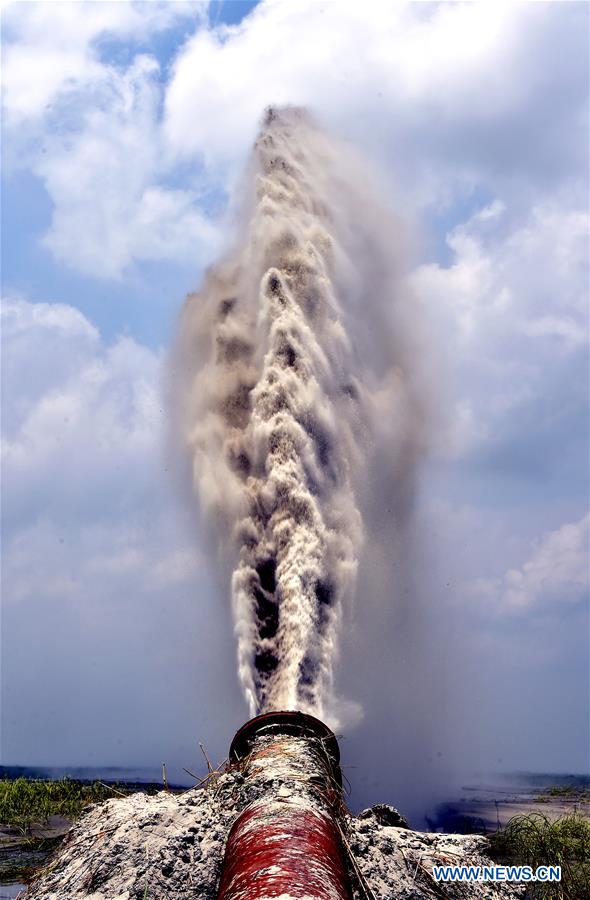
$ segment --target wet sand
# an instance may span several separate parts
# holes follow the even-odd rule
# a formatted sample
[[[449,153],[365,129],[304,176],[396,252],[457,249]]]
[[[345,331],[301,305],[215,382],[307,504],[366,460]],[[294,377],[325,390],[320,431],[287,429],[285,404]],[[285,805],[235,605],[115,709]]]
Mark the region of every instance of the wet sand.
[[[528,778],[524,776],[520,778],[499,779],[497,784],[464,785],[457,799],[440,804],[433,817],[428,820],[430,826],[439,831],[456,831],[461,833],[492,832],[504,826],[513,816],[539,813],[552,820],[576,812],[590,818],[590,779],[578,776],[572,786],[566,783],[561,785],[550,776]]]
[[[61,839],[71,827],[71,821],[61,816],[51,816],[46,826],[32,826],[30,835],[26,839],[18,829],[10,827],[0,827],[0,900],[13,900],[26,886],[22,881],[12,879],[25,877],[25,871],[38,869],[55,849]]]

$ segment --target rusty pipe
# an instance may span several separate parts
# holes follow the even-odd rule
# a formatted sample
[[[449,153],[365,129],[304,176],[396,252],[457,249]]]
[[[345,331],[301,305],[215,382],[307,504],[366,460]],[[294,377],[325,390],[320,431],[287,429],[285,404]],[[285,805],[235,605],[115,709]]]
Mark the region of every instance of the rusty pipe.
[[[276,712],[257,716],[236,733],[230,749],[230,762],[240,769],[244,777],[245,805],[230,829],[222,868],[218,900],[261,900],[265,898],[306,898],[310,900],[351,900],[352,893],[339,822],[342,808],[342,780],[337,739],[319,719],[299,712]]]

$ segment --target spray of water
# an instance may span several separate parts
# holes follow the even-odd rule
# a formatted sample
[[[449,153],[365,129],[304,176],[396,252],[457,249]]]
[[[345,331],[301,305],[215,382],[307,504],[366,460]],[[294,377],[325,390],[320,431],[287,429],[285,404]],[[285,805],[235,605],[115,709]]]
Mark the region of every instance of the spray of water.
[[[393,525],[412,490],[414,465],[425,443],[427,412],[423,389],[412,374],[416,352],[408,300],[399,283],[400,232],[368,195],[367,176],[348,148],[323,132],[306,111],[291,108],[267,111],[243,186],[243,222],[235,248],[207,272],[202,289],[188,298],[182,315],[177,356],[182,385],[181,420],[184,443],[190,454],[194,486],[205,521],[214,526],[220,548],[230,569],[240,679],[252,713],[275,709],[299,709],[329,718],[338,621],[352,593],[363,539],[363,506],[379,506],[378,492],[371,497],[371,467],[389,466],[394,475],[384,480],[397,485],[383,513]]]

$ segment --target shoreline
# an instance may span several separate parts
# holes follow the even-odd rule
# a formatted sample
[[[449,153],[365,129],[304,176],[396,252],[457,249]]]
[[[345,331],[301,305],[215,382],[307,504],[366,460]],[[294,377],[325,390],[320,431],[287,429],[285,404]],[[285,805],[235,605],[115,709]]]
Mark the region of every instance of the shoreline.
[[[414,834],[463,835],[489,835],[503,829],[513,816],[541,813],[551,820],[576,812],[590,820],[590,779],[582,779],[580,787],[563,784],[542,788],[538,785],[507,783],[492,785],[467,786],[462,789],[464,796],[440,804],[431,818],[427,818],[428,832],[415,831]],[[45,864],[60,848],[78,817],[50,815],[46,823],[32,823],[27,835],[13,825],[0,825],[0,900],[17,897]],[[117,785],[126,790],[125,800],[138,795],[180,797],[192,789],[175,787],[165,791],[158,785],[134,781]],[[83,808],[84,812],[95,807],[95,803]]]

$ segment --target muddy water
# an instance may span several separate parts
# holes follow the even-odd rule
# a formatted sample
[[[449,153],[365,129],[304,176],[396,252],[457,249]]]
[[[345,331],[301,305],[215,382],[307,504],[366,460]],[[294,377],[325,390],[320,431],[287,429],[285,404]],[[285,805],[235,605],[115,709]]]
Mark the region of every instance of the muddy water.
[[[13,882],[8,884],[0,884],[0,900],[14,900],[26,887],[23,883]]]
[[[436,831],[466,833],[485,833],[494,832],[503,827],[513,816],[540,813],[550,819],[555,819],[575,812],[590,818],[590,777],[581,775],[567,776],[563,775],[520,774],[509,776],[498,777],[487,782],[463,787],[453,799],[439,805],[433,815],[427,819],[429,828]]]

